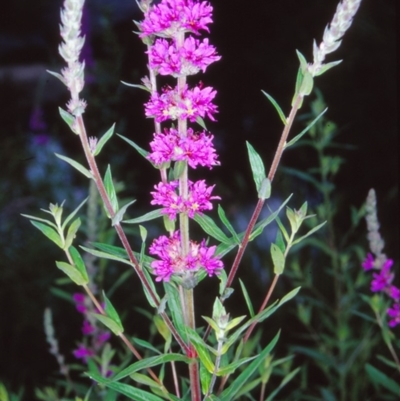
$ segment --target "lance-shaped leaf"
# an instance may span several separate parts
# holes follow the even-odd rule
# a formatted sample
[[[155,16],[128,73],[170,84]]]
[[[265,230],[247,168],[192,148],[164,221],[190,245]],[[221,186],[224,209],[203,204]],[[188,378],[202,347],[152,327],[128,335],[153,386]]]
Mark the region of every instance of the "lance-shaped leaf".
[[[370,379],[373,383],[378,384],[382,386],[391,392],[395,395],[399,395],[400,393],[400,384],[394,380],[389,377],[384,373],[373,366],[371,364],[367,363],[365,367],[365,369]]]
[[[266,177],[265,168],[261,158],[259,155],[251,145],[250,143],[246,141],[246,143],[248,151],[249,159],[253,176],[254,181],[256,185],[257,192],[259,192],[261,188],[263,180],[267,178]]]
[[[117,312],[111,303],[103,292],[104,299],[105,303],[105,311],[107,316],[101,314],[93,313],[92,315],[101,322],[117,336],[121,335],[124,331],[122,323],[119,316]]]
[[[279,105],[274,99],[273,97],[266,92],[262,90],[262,93],[265,95],[275,108],[278,113],[278,114],[282,121],[285,126],[287,125],[287,120],[284,113]]]
[[[270,249],[270,251],[274,267],[274,273],[278,275],[282,274],[284,269],[285,263],[285,259],[284,255],[281,250],[276,244],[272,243]]]
[[[338,65],[342,62],[342,60],[338,60],[336,61],[330,62],[322,65],[320,69],[315,75],[315,76],[319,76],[321,75],[330,69]]]
[[[67,216],[63,223],[61,227],[63,231],[64,231],[67,225],[73,218],[76,214],[86,202],[88,198],[87,198],[83,200],[79,205],[71,214]]]
[[[223,367],[219,368],[216,374],[218,376],[223,376],[234,373],[236,369],[244,364],[248,363],[253,360],[258,356],[256,355],[257,356],[242,358],[240,359]]]
[[[267,356],[272,350],[277,342],[278,341],[280,332],[279,331],[273,339],[255,359],[246,368],[230,385],[229,387],[224,390],[220,396],[220,401],[234,401],[235,397],[242,387],[244,386]]]
[[[116,226],[115,225],[120,223],[123,219],[123,217],[126,212],[127,208],[131,205],[137,201],[135,200],[134,200],[121,207],[112,219],[112,226]]]
[[[167,304],[172,317],[172,320],[175,326],[179,333],[185,341],[187,337],[185,329],[185,323],[183,317],[180,300],[179,293],[176,287],[173,283],[163,282],[164,288],[167,298]]]
[[[112,178],[111,169],[110,165],[108,165],[105,175],[104,179],[104,183],[105,189],[111,203],[114,212],[115,214],[118,210],[118,202],[116,192]],[[108,212],[107,210],[107,214],[108,216]]]
[[[80,218],[76,218],[69,227],[63,248],[64,250],[68,250],[76,236],[76,234],[81,224],[81,222]]]
[[[254,317],[254,310],[250,297],[244,284],[240,278],[239,280],[241,287],[245,300],[247,306],[251,317]]]
[[[204,215],[196,214],[194,217],[194,219],[201,227],[205,232],[207,234],[221,242],[227,244],[232,244],[232,239],[229,239],[225,234],[216,224],[213,219],[208,216]]]
[[[132,267],[132,263],[128,260],[114,254],[109,253],[89,248],[82,246],[80,246],[80,248],[89,253],[97,257],[112,260],[118,261],[122,263],[127,264]]]
[[[98,155],[104,146],[111,137],[113,135],[115,127],[115,122],[110,129],[101,137],[97,144],[94,152],[93,155],[96,156]]]
[[[170,362],[184,362],[190,364],[193,360],[181,354],[173,353],[169,353],[155,356],[143,359],[132,364],[118,373],[108,381],[110,382],[114,382],[122,379],[132,374],[141,370],[148,369],[158,365],[163,364]]]
[[[136,149],[139,154],[145,158],[147,158],[147,155],[150,153],[140,147],[134,142],[127,138],[119,134],[116,134],[120,137],[134,148]]]
[[[151,92],[150,89],[145,86],[146,85],[134,84],[128,83],[124,81],[121,81],[121,83],[127,86],[137,88],[144,90],[148,92]]]
[[[73,125],[75,121],[75,117],[71,114],[59,107],[59,113],[62,118],[67,124],[74,133],[75,133],[74,128],[73,130]],[[50,73],[53,75],[59,77],[54,73]],[[62,79],[60,78],[59,78],[60,80]]]
[[[196,121],[204,130],[208,131],[208,130],[204,121],[202,117],[198,116],[196,119]]]
[[[62,155],[55,153],[56,156],[62,160],[63,160],[69,164],[80,172],[87,177],[87,178],[92,179],[93,177],[90,171],[79,163],[72,159]]]
[[[127,220],[123,220],[122,222],[128,224],[137,224],[149,221],[163,216],[161,212],[163,210],[161,209],[156,209],[156,210],[149,212],[139,217]]]
[[[200,360],[209,373],[213,373],[215,368],[206,345],[202,338],[198,335],[196,331],[186,326],[186,330],[190,339],[191,343],[194,347],[200,359]]]
[[[294,245],[302,241],[306,238],[311,235],[315,232],[319,230],[321,228],[326,224],[326,221],[322,223],[313,228],[308,232],[306,234],[299,238],[294,241],[293,241],[292,245]]]
[[[112,382],[105,378],[104,378],[99,374],[95,372],[90,372],[86,374],[93,380],[97,382],[106,386],[107,387],[120,393],[126,397],[131,400],[138,401],[164,401],[164,399],[157,396],[152,393],[142,390],[126,384]]]
[[[66,274],[75,284],[80,285],[85,285],[89,282],[76,267],[69,264],[65,262],[60,261],[56,261],[56,266]]]
[[[220,204],[218,206],[218,214],[220,218],[221,221],[231,234],[236,243],[240,244],[240,240],[238,236],[238,235],[229,221],[226,216],[225,212]]]
[[[304,136],[315,124],[325,113],[328,109],[329,108],[325,108],[310,124],[297,135],[290,141],[284,145],[284,149],[286,149],[294,144]]]
[[[89,278],[87,272],[85,264],[81,256],[78,251],[75,247],[71,246],[69,249],[70,254],[74,262],[76,268],[81,274],[83,278],[89,282]]]
[[[30,220],[31,224],[37,228],[47,237],[55,243],[61,248],[63,248],[63,242],[59,235],[57,231],[45,224],[43,224],[37,221]]]
[[[265,401],[271,401],[275,399],[275,397],[278,393],[288,382],[292,380],[295,375],[300,371],[300,367],[297,368],[285,376],[285,377],[277,387],[270,393],[268,397]]]

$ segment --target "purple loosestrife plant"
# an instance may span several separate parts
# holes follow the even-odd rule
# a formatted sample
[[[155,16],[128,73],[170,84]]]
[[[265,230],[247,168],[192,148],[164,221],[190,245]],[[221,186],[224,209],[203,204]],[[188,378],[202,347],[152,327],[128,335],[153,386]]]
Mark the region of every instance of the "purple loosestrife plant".
[[[260,214],[271,193],[271,186],[283,152],[301,138],[323,113],[304,131],[289,141],[288,136],[297,113],[306,97],[312,92],[314,79],[339,62],[324,63],[325,56],[337,49],[362,0],[345,0],[340,3],[320,45],[314,45],[314,62],[309,64],[299,51],[300,65],[291,109],[287,117],[275,100],[264,92],[279,114],[284,126],[268,175],[260,155],[247,143],[249,160],[259,200],[244,232],[237,233],[220,203],[217,208],[219,221],[205,214],[213,209],[216,201],[224,202],[218,195],[218,188],[202,179],[193,182],[189,177],[191,170],[200,167],[211,169],[220,164],[213,142],[214,137],[206,127],[205,118],[215,122],[218,111],[215,101],[217,90],[200,82],[188,84],[187,76],[206,72],[209,66],[221,58],[216,49],[204,35],[210,33],[213,9],[210,2],[197,0],[162,0],[156,4],[149,0],[143,0],[138,3],[144,15],[143,20],[136,23],[139,37],[145,45],[148,58],[148,76],[142,79],[143,85],[129,85],[147,90],[149,97],[144,106],[144,115],[154,120],[154,131],[149,136],[149,153],[127,138],[120,136],[160,171],[160,183],[155,183],[151,203],[161,207],[135,219],[125,219],[126,211],[135,201],[120,205],[109,165],[102,177],[96,158],[114,132],[114,124],[100,139],[87,135],[84,119],[86,103],[80,96],[84,83],[84,62],[79,60],[84,41],[80,31],[84,0],[65,0],[61,16],[61,35],[63,39],[59,52],[67,64],[61,74],[51,73],[65,84],[71,95],[66,110],[60,109],[60,115],[80,140],[87,163],[87,167],[65,156],[57,155],[95,183],[107,215],[123,248],[108,244],[96,243],[91,247],[74,245],[81,221],[76,215],[84,203],[63,219],[63,205],[51,204],[48,212],[53,220],[29,216],[33,225],[65,252],[66,261],[57,261],[56,266],[84,291],[74,297],[78,309],[84,316],[83,333],[87,340],[73,353],[88,366],[88,376],[104,388],[121,393],[128,399],[152,401],[171,400],[209,400],[232,401],[241,397],[243,388],[264,400],[268,381],[273,365],[271,352],[279,337],[279,331],[262,349],[249,340],[254,328],[297,294],[299,288],[294,289],[280,299],[270,303],[274,289],[285,268],[287,257],[291,248],[320,228],[324,222],[298,237],[303,221],[309,218],[307,201],[297,210],[286,206],[287,228],[278,216],[289,200],[285,200],[279,208],[260,221]],[[154,310],[156,327],[165,340],[164,353],[144,340],[133,341],[126,333],[119,314],[104,291],[102,302],[98,298],[82,250],[95,257],[127,265],[134,270],[150,306]],[[231,287],[248,244],[273,222],[277,223],[279,231],[276,241],[269,246],[274,277],[257,312],[255,311],[248,291],[241,282],[243,296],[250,316],[231,317],[223,303],[233,292]],[[132,363],[126,359],[113,373],[96,363],[96,355],[108,340],[109,332],[118,337],[136,360]],[[196,321],[194,289],[204,279],[221,281],[210,316],[204,316],[201,324]],[[143,224],[155,218],[162,218],[166,232],[146,245],[147,229],[140,225],[139,230],[143,244],[139,252],[134,252],[125,230],[126,224]],[[191,236],[190,227],[195,221],[206,234],[197,240]],[[298,372],[297,368],[289,373],[277,389],[270,388],[271,397]],[[223,255],[236,251],[231,268],[224,267]],[[188,377],[178,376],[176,364],[187,364]],[[136,342],[147,351],[146,358],[136,347]],[[261,379],[250,380],[257,371],[261,373]],[[165,379],[166,370],[171,373],[172,383]],[[86,302],[90,299],[94,305],[89,309]],[[99,329],[98,324],[103,324],[108,331]],[[167,75],[169,85],[162,83]],[[275,360],[274,367],[284,362]]]

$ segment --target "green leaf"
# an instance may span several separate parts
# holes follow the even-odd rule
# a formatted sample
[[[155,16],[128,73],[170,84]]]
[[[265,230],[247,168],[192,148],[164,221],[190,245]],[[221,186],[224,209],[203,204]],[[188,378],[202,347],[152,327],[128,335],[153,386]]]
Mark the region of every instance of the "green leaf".
[[[304,136],[315,124],[325,113],[328,109],[329,108],[325,108],[311,123],[296,136],[290,141],[284,145],[284,149],[286,149],[294,144]]]
[[[89,377],[99,383],[103,384],[107,387],[120,393],[132,400],[137,401],[164,401],[163,399],[153,394],[126,384],[121,383],[117,383],[107,380],[109,379],[103,378],[100,374],[93,372],[87,373]]]
[[[145,86],[146,85],[135,84],[131,84],[124,81],[121,81],[121,83],[127,86],[137,88],[142,89],[150,93],[151,93],[150,89]]]
[[[62,118],[67,124],[74,133],[76,133],[73,128],[73,125],[75,121],[75,117],[66,111],[59,107],[59,113]],[[61,79],[58,75],[58,74],[50,72],[52,75],[57,76],[61,81]]]
[[[144,340],[137,338],[133,338],[133,341],[141,347],[147,349],[148,349],[157,354],[161,354],[161,351],[156,348],[150,343]]]
[[[102,323],[111,331],[116,335],[118,336],[122,334],[123,330],[121,330],[121,327],[112,319],[110,317],[95,313],[91,313],[94,317]]]
[[[261,186],[258,192],[258,198],[262,200],[265,200],[270,198],[271,194],[271,183],[269,179],[267,178],[266,178],[262,181]]]
[[[264,361],[266,357],[271,351],[274,347],[278,340],[280,332],[279,331],[274,338],[267,346],[257,357],[256,359],[252,361],[240,375],[231,383],[229,387],[224,390],[220,396],[220,401],[234,401],[235,397],[241,388],[246,384],[253,374],[258,368],[260,364]]]
[[[63,248],[63,245],[62,240],[56,230],[55,230],[47,225],[43,224],[39,222],[30,220],[31,224],[37,228],[47,237],[51,240],[57,245],[61,248]]]
[[[105,175],[104,180],[104,184],[106,192],[108,196],[113,209],[114,213],[117,213],[118,209],[118,202],[116,192],[112,178],[111,169],[110,165],[108,165]]]
[[[120,332],[123,332],[124,331],[122,323],[118,313],[110,301],[107,297],[104,291],[103,292],[103,296],[105,304],[105,311],[108,317],[109,317],[119,326],[120,330]]]
[[[129,139],[119,134],[116,134],[129,144],[136,149],[138,153],[142,156],[147,159],[147,155],[150,153],[140,147],[135,143]]]
[[[250,144],[250,143],[246,141],[250,163],[254,181],[256,185],[257,192],[259,192],[260,191],[263,180],[266,179],[265,167],[260,156]]]
[[[197,214],[195,214],[194,219],[201,227],[205,232],[207,234],[221,242],[227,244],[231,244],[232,240],[227,237],[224,233],[215,223],[212,218],[204,214],[203,215]]]
[[[132,374],[141,370],[146,369],[162,364],[170,362],[184,362],[188,364],[194,361],[193,360],[181,354],[173,353],[169,353],[155,356],[143,359],[134,363],[121,371],[111,378],[109,382],[114,382],[122,379]]]
[[[72,159],[62,155],[55,153],[56,157],[66,162],[76,169],[88,178],[92,180],[93,176],[91,172],[86,168],[79,163]]]
[[[196,121],[204,130],[208,131],[204,121],[203,118],[202,119],[199,115],[196,119]]]
[[[111,137],[113,135],[115,127],[115,122],[110,129],[102,136],[98,142],[95,150],[93,154],[95,156],[97,156],[101,151],[103,147]]]
[[[268,397],[265,401],[272,401],[274,398],[283,387],[299,372],[301,368],[299,367],[297,368],[285,376],[281,383],[280,383],[278,387],[277,387],[270,393]]]
[[[274,273],[278,275],[282,274],[284,270],[285,264],[285,259],[284,255],[281,250],[276,244],[272,243],[270,249],[271,256],[273,261],[274,269]]]
[[[138,373],[134,373],[130,375],[131,378],[138,383],[141,384],[158,389],[160,388],[160,385],[155,381],[146,375],[144,374]]]
[[[106,259],[111,260],[119,261],[120,262],[128,265],[132,267],[133,266],[131,262],[129,260],[121,258],[121,257],[111,254],[82,246],[80,246],[80,248],[89,253],[97,257]]]
[[[196,331],[186,326],[186,330],[190,339],[191,343],[194,347],[200,359],[204,366],[208,371],[208,372],[212,374],[213,373],[215,368],[206,345],[202,338],[198,335]]]
[[[158,209],[151,212],[145,214],[139,217],[132,219],[128,220],[124,220],[121,222],[128,224],[136,224],[146,222],[163,216],[161,212],[164,209]]]
[[[75,284],[80,285],[86,285],[89,281],[84,277],[76,267],[64,262],[60,261],[56,261],[56,266],[66,274]]]
[[[239,244],[240,242],[238,235],[229,221],[226,216],[225,212],[220,204],[218,204],[218,214],[221,221],[231,234],[235,241],[235,242]]]
[[[173,283],[163,282],[164,289],[167,297],[167,304],[172,317],[173,322],[179,333],[183,338],[186,342],[186,338],[185,323],[183,317],[179,293],[176,287]]]
[[[123,217],[126,212],[127,208],[131,205],[137,201],[135,200],[134,200],[130,202],[121,207],[112,219],[112,226],[116,226],[115,225],[120,223],[123,219]]]
[[[250,241],[254,240],[255,238],[263,232],[264,228],[276,219],[282,209],[290,199],[292,197],[292,193],[281,205],[276,211],[271,213],[268,217],[264,219],[255,225],[254,229],[250,236]]]
[[[337,60],[339,61],[335,61],[327,63],[322,65],[321,68],[318,73],[317,73],[313,76],[319,76],[321,75],[330,69],[340,64],[343,60]]]
[[[75,247],[71,246],[69,249],[70,254],[77,269],[81,274],[83,278],[89,282],[89,278],[87,272],[85,264],[81,256],[78,251]]]
[[[294,245],[300,242],[317,231],[326,224],[326,221],[322,223],[313,228],[307,233],[301,237],[293,241],[292,245]]]
[[[80,218],[76,218],[69,227],[68,230],[64,245],[63,250],[68,250],[68,249],[72,244],[72,243],[76,236],[76,234],[81,224],[81,222]]]
[[[67,216],[63,223],[61,227],[62,229],[62,231],[64,231],[66,227],[70,220],[74,219],[73,218],[80,209],[86,202],[89,199],[87,198],[83,200],[79,205],[71,214]]]
[[[239,280],[244,297],[251,317],[254,317],[254,309],[251,300],[247,291],[244,284],[240,278],[239,279]]]
[[[279,105],[273,98],[273,97],[266,92],[262,90],[262,93],[265,95],[275,108],[278,113],[279,116],[285,126],[287,125],[287,120],[284,113],[283,112]]]
[[[400,387],[399,383],[388,377],[387,375],[370,364],[366,363],[365,369],[371,381],[382,386],[394,394],[398,396],[400,393]]]
[[[228,365],[220,368],[217,372],[217,376],[223,376],[234,373],[235,370],[242,365],[246,363],[248,363],[253,360],[258,356],[256,355],[257,356],[243,358]]]
[[[210,386],[212,374],[207,370],[203,364],[200,364],[200,381],[203,395],[204,393],[204,396],[207,392]]]
[[[37,217],[30,215],[25,214],[21,214],[21,216],[28,218],[28,219],[37,221],[42,222],[52,227],[57,231],[58,229],[57,225],[53,222],[52,221]]]

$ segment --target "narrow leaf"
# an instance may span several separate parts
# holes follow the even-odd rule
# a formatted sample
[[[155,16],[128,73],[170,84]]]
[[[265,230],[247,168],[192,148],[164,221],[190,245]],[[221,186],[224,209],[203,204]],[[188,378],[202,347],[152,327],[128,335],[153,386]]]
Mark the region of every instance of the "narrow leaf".
[[[265,168],[261,158],[257,152],[255,150],[250,144],[250,143],[246,141],[250,163],[254,181],[256,185],[256,189],[258,193],[259,192],[263,181],[266,177]]]
[[[81,224],[81,222],[80,218],[76,218],[69,227],[68,230],[63,249],[66,250],[68,250],[76,236],[76,234]]]
[[[238,235],[229,221],[226,216],[225,212],[220,204],[218,206],[218,214],[220,218],[221,221],[231,234],[235,241],[235,242],[239,244],[240,242]]]
[[[121,332],[123,332],[124,331],[122,323],[118,313],[114,307],[111,302],[103,291],[103,296],[105,304],[105,311],[108,317],[110,317],[119,327]]]
[[[110,317],[95,313],[91,313],[94,317],[102,323],[111,331],[116,335],[119,336],[123,331],[119,325],[112,319]]]
[[[265,95],[275,108],[278,113],[279,116],[285,126],[287,125],[287,120],[284,113],[279,105],[274,99],[273,97],[266,92],[262,90],[262,93]]]
[[[77,269],[81,274],[83,278],[89,282],[89,278],[87,272],[85,264],[81,256],[78,251],[75,247],[71,246],[69,249],[70,254]]]
[[[189,364],[193,360],[181,354],[173,353],[164,354],[146,358],[134,363],[121,371],[111,378],[109,382],[114,382],[122,379],[132,374],[141,370],[146,369],[162,364],[170,362],[184,362]]]
[[[148,152],[140,147],[135,143],[129,139],[119,134],[116,134],[129,144],[136,149],[139,154],[145,158],[146,158],[149,153],[150,152]]]
[[[93,249],[88,248],[83,246],[80,246],[80,248],[89,253],[97,257],[106,259],[118,261],[130,265],[128,266],[132,266],[132,263],[128,260],[115,255]]]
[[[242,365],[246,363],[248,363],[253,360],[258,356],[256,355],[257,356],[243,358],[228,365],[220,368],[217,372],[217,376],[223,376],[234,373],[235,370]]]
[[[118,202],[115,188],[112,177],[110,164],[108,166],[105,175],[104,179],[104,183],[105,189],[110,200],[114,212],[115,214],[118,210]]]
[[[385,388],[390,391],[395,395],[399,395],[400,393],[400,384],[395,381],[387,376],[387,375],[370,364],[367,363],[365,367],[367,373],[371,380],[372,381],[383,386]]]
[[[164,399],[146,391],[142,390],[126,384],[120,383],[110,382],[109,380],[94,372],[89,372],[88,375],[89,377],[99,383],[103,384],[107,387],[120,393],[127,397],[131,400],[138,401],[164,401]]]
[[[56,156],[62,160],[63,160],[69,164],[80,172],[87,177],[87,178],[92,179],[93,177],[90,171],[79,163],[72,159],[62,155],[55,153]]]
[[[278,387],[277,387],[270,393],[268,397],[265,401],[270,401],[274,400],[274,398],[278,393],[288,382],[292,380],[295,375],[299,372],[301,368],[299,367],[297,368],[285,376],[285,377],[279,385]]]
[[[277,334],[264,350],[258,355],[256,359],[252,361],[240,375],[232,382],[228,388],[223,391],[220,397],[220,401],[230,401],[234,400],[236,395],[242,387],[247,383],[250,378],[274,347],[278,340],[280,332],[277,333]]]
[[[95,156],[97,156],[100,152],[109,139],[111,138],[114,132],[115,126],[115,122],[110,129],[102,136],[98,142],[95,150],[93,154]]]
[[[282,274],[284,270],[285,263],[285,259],[284,255],[281,250],[276,244],[272,243],[270,249],[271,256],[273,261],[274,269],[274,273],[278,275]]]
[[[58,235],[57,231],[45,224],[43,224],[39,222],[30,220],[31,224],[37,228],[47,237],[55,243],[61,248],[63,248],[63,244],[59,234]]]
[[[162,209],[158,209],[151,212],[145,214],[139,217],[128,220],[124,220],[121,222],[128,224],[136,224],[146,222],[163,216],[161,213]]]
[[[209,352],[203,340],[197,333],[197,332],[192,329],[188,327],[186,327],[187,332],[191,342],[194,347],[195,348],[198,355],[205,368],[207,369],[209,373],[213,373],[215,368],[210,356]]]
[[[207,234],[221,242],[227,244],[231,244],[232,240],[227,237],[221,229],[217,226],[213,220],[213,219],[208,216],[204,215],[196,214],[194,218],[194,219],[201,227],[205,232]]]
[[[75,121],[75,117],[66,111],[59,107],[59,113],[62,118],[67,124],[74,133],[73,125]],[[56,76],[53,72],[52,75],[54,75]]]
[[[41,218],[30,215],[25,214],[21,214],[21,216],[28,218],[28,219],[37,221],[42,222],[52,227],[56,230],[58,229],[55,223],[51,221]]]
[[[245,286],[241,279],[239,277],[239,280],[244,297],[251,317],[254,317],[254,309],[250,298],[246,288],[245,287]]]
[[[56,266],[66,274],[75,284],[80,285],[86,285],[89,281],[83,277],[79,270],[76,267],[64,262],[60,261],[56,261]]]
[[[86,202],[89,199],[87,198],[83,200],[78,206],[71,214],[67,216],[62,225],[62,230],[64,231],[66,227],[70,220],[74,219],[73,218],[80,209]]]
[[[145,86],[146,85],[135,84],[131,84],[124,81],[121,81],[121,83],[127,86],[137,88],[142,89],[150,93],[151,93],[150,89]]]
[[[123,219],[123,217],[126,212],[127,208],[131,205],[137,201],[135,200],[134,200],[130,202],[121,207],[115,215],[112,220],[112,226],[116,226],[115,225],[120,223]]]
[[[208,131],[204,121],[202,117],[198,116],[196,119],[196,121],[204,130]]]
[[[315,124],[325,113],[328,109],[329,108],[325,108],[312,122],[289,142],[285,144],[284,149],[286,149],[294,144],[312,128]]]
[[[299,238],[294,241],[293,241],[292,245],[294,245],[300,242],[317,231],[326,224],[326,221],[322,223],[313,228],[306,234]]]

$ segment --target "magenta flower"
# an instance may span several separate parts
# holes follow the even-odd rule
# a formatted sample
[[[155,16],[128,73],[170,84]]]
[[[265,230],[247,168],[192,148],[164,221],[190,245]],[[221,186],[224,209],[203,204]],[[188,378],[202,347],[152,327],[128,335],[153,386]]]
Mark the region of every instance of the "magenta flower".
[[[84,314],[87,312],[87,308],[85,304],[85,294],[81,293],[77,293],[73,294],[73,299],[76,305],[76,309],[81,313]]]
[[[389,316],[391,318],[388,323],[390,327],[395,327],[395,326],[400,324],[400,305],[399,303],[395,303],[391,308],[389,308],[387,312]]]
[[[171,237],[162,236],[154,240],[149,250],[150,254],[158,256],[161,260],[156,260],[151,263],[157,281],[169,281],[173,274],[184,276],[187,271],[197,271],[201,268],[205,269],[209,275],[218,274],[223,267],[223,263],[219,258],[214,256],[216,247],[206,247],[204,239],[200,244],[190,241],[189,250],[187,255],[183,257],[182,252],[179,232],[175,231]]]
[[[364,269],[366,271],[370,270],[374,268],[374,258],[372,254],[370,253],[369,252],[365,260],[363,261],[362,266]]]
[[[179,180],[168,183],[161,182],[155,186],[156,191],[150,193],[153,197],[151,203],[153,205],[159,205],[163,206],[162,213],[169,216],[170,220],[174,220],[179,213],[188,213],[189,217],[193,218],[196,213],[200,213],[205,210],[212,210],[212,205],[211,200],[216,199],[220,199],[220,197],[211,195],[214,186],[207,187],[204,180],[201,180],[194,183],[189,181],[188,189],[189,191],[187,199],[183,199],[176,191],[179,185]]]
[[[389,259],[387,259],[385,263],[383,265],[379,273],[374,273],[373,275],[373,279],[371,283],[371,291],[374,292],[383,291],[389,287],[394,277],[394,274],[390,272],[391,267],[393,264],[393,260]]]
[[[163,134],[154,134],[154,138],[150,145],[152,151],[147,158],[155,164],[159,165],[173,161],[187,161],[190,167],[195,168],[199,165],[212,168],[212,166],[221,164],[217,160],[217,155],[212,143],[213,139],[213,135],[207,135],[204,131],[199,134],[195,134],[192,128],[188,128],[186,137],[181,137],[176,129],[171,128],[169,132],[166,128]]]
[[[208,39],[205,39],[201,42],[191,36],[186,38],[182,47],[178,48],[176,41],[171,45],[166,39],[157,39],[154,44],[148,52],[149,56],[149,61],[150,67],[154,69],[161,75],[171,75],[175,77],[193,75],[199,72],[199,70],[205,71],[208,65],[220,59],[216,52],[216,48],[208,44]]]
[[[88,320],[84,320],[83,322],[82,331],[83,335],[89,335],[94,333],[95,329],[90,323]]]
[[[73,351],[73,355],[78,359],[82,359],[86,364],[88,359],[88,358],[94,356],[94,352],[82,344],[81,343],[77,349]]]
[[[190,91],[186,85],[181,96],[179,96],[177,88],[166,87],[161,95],[157,93],[152,95],[150,101],[145,104],[145,113],[147,117],[155,118],[158,123],[166,120],[188,119],[192,122],[196,121],[197,117],[203,118],[207,115],[212,121],[216,121],[213,116],[217,112],[217,108],[212,102],[217,92],[210,87],[201,88],[199,85]]]
[[[397,302],[400,302],[400,289],[397,287],[393,285],[391,285],[387,290],[387,292],[390,298],[391,298]]]
[[[184,31],[191,32],[198,35],[200,30],[209,31],[207,25],[212,22],[211,13],[212,15],[212,7],[205,1],[201,2],[190,0],[162,0],[159,4],[152,7],[145,14],[145,18],[140,27],[142,32],[140,37],[145,37],[151,35],[157,35],[165,37],[174,37],[178,31]]]

